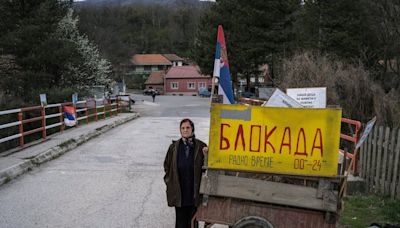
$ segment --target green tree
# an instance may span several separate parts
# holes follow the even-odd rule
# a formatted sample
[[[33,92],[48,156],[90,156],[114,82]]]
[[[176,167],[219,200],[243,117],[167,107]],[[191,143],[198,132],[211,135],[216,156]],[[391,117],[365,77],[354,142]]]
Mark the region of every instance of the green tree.
[[[1,13],[7,14],[7,19],[0,21],[0,28],[5,32],[0,34],[0,50],[2,56],[11,56],[12,62],[16,67],[1,69],[2,82],[0,90],[5,91],[6,95],[20,98],[27,103],[37,103],[39,93],[58,92],[66,91],[70,88],[76,90],[86,90],[92,84],[108,84],[110,71],[110,64],[100,57],[97,47],[84,36],[79,34],[77,26],[77,19],[73,18],[70,8],[70,2],[54,0],[32,1],[17,0],[15,1],[1,1],[0,6]]]
[[[274,0],[265,1],[259,0],[249,2],[236,0],[234,1],[220,0],[207,12],[203,16],[198,29],[194,45],[193,57],[205,73],[211,73],[213,60],[210,56],[214,54],[211,50],[213,50],[216,42],[216,32],[218,24],[223,25],[225,34],[231,71],[235,82],[237,81],[237,76],[241,76],[247,79],[247,85],[249,85],[251,76],[260,75],[259,67],[267,62],[272,69],[281,56],[289,54],[291,44],[293,37],[293,31],[292,26],[294,18],[294,14],[299,6],[299,2],[294,0],[286,0],[282,1]],[[211,54],[206,54],[205,52],[211,52]]]
[[[124,70],[121,65],[129,65],[130,59],[134,54],[151,53],[175,53],[182,57],[189,57],[200,16],[207,6],[205,2],[201,4],[197,1],[178,0],[170,4],[162,4],[158,3],[148,4],[141,4],[137,3],[120,6],[116,5],[108,6],[87,6],[77,7],[76,10],[80,19],[79,29],[87,34],[89,38],[99,45],[99,49],[102,55],[106,56],[112,63],[114,69]]]
[[[318,50],[324,53],[334,54],[348,61],[360,60],[368,67],[374,65],[376,58],[377,40],[372,30],[373,23],[369,6],[371,1],[366,1],[358,0],[352,1],[342,0],[334,1],[317,0],[313,1],[305,1],[299,11],[296,24],[297,48],[309,50]]]
[[[5,20],[1,20],[0,25],[2,32],[0,36],[0,49],[3,55],[11,55],[15,60],[15,64],[19,66],[19,73],[10,77],[6,77],[3,85],[10,86],[2,89],[7,91],[18,97],[22,97],[26,101],[32,101],[31,94],[34,88],[49,88],[57,79],[56,72],[63,68],[63,63],[57,62],[54,57],[59,55],[57,48],[63,46],[51,36],[52,32],[56,29],[57,23],[65,14],[69,6],[69,3],[54,0],[38,1],[39,0],[27,1],[20,0],[18,1],[2,1],[0,5],[1,13],[7,16]]]
[[[67,63],[67,69],[63,71],[61,75],[64,80],[61,84],[70,87],[74,87],[80,90],[86,90],[90,88],[90,86],[97,85],[102,85],[107,86],[110,82],[111,64],[108,60],[101,58],[98,49],[94,44],[90,42],[87,36],[80,34],[77,26],[79,19],[73,16],[73,10],[71,9],[63,19],[58,23],[58,27],[55,33],[57,38],[67,44],[71,44],[76,52],[76,55],[73,62]]]

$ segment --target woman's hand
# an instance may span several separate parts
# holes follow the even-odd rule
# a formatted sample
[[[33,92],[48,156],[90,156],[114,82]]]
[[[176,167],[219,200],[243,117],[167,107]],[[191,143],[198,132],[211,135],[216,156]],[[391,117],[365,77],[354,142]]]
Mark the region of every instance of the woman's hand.
[[[208,147],[203,147],[202,149],[203,155],[207,155],[208,151]]]

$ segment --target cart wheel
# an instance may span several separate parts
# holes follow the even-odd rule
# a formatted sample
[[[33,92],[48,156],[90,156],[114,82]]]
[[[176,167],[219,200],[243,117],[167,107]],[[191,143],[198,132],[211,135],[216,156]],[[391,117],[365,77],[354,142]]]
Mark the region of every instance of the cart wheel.
[[[260,217],[254,216],[250,216],[243,218],[236,222],[233,226],[233,228],[273,228],[272,224],[266,220]]]

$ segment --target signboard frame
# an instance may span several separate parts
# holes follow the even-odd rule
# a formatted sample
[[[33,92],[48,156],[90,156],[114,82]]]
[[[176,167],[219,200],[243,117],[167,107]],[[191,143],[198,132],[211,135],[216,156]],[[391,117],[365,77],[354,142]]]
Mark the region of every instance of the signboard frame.
[[[338,175],[338,164],[341,117],[341,109],[313,109],[264,107],[232,105],[212,104],[211,110],[210,137],[208,160],[208,168],[228,170],[296,175],[318,176],[331,177]]]

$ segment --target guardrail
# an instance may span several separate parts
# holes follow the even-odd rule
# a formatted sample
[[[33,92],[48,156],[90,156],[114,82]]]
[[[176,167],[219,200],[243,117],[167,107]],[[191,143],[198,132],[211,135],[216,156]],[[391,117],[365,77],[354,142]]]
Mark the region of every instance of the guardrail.
[[[87,125],[89,122],[89,118],[93,117],[95,121],[102,117],[105,119],[107,115],[111,117],[112,115],[122,111],[121,100],[122,101],[120,97],[105,99],[90,99],[83,101],[79,101],[74,104],[70,102],[51,104],[44,106],[36,106],[16,109],[0,111],[0,116],[11,115],[16,114],[17,121],[0,124],[0,131],[4,131],[5,129],[18,126],[18,134],[13,133],[4,137],[0,138],[0,144],[19,138],[19,146],[22,147],[26,144],[25,141],[26,136],[41,132],[41,138],[46,139],[48,130],[59,127],[59,129],[55,132],[63,132],[65,128],[64,122],[63,107],[66,106],[74,106],[76,111],[75,115],[76,117],[76,128],[84,119]],[[26,129],[27,123],[36,123],[32,129]],[[41,124],[38,124],[39,120]]]
[[[341,123],[342,121],[342,125],[344,124],[348,124],[351,128],[353,132],[353,134],[351,135],[347,135],[342,133],[340,134],[340,138],[349,142],[352,144],[351,149],[352,152],[349,152],[349,150],[343,149],[339,149],[339,152],[345,157],[351,159],[353,159],[353,154],[355,153],[355,147],[359,140],[360,134],[360,132],[362,125],[360,121],[353,120],[345,118],[342,118]],[[354,174],[358,172],[358,158],[354,158],[355,159],[352,166],[352,173]]]

